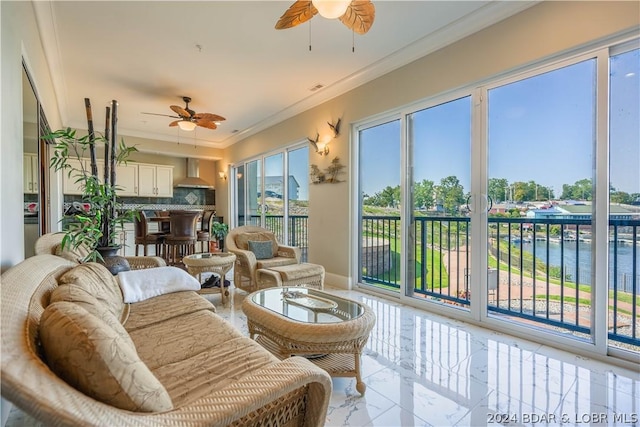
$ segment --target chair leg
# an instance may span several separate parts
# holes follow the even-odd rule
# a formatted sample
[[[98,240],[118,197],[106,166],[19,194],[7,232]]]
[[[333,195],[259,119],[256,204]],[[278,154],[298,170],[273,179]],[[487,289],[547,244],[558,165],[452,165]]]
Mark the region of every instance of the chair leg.
[[[135,256],[138,256],[139,245],[137,244],[135,244]]]

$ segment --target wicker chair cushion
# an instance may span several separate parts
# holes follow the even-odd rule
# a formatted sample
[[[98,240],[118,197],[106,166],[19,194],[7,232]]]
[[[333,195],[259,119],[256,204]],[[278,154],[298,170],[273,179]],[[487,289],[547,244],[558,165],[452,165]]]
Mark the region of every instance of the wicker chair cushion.
[[[273,251],[273,246],[271,241],[256,241],[248,240],[248,249],[254,253],[256,259],[260,260],[272,258],[274,256]]]
[[[161,412],[173,409],[171,398],[163,386],[140,359],[136,352],[135,346],[118,320],[112,316],[105,319],[99,319],[80,306],[70,302],[56,302],[48,306],[44,311],[39,328],[43,348],[50,368],[68,383],[80,391],[104,403],[121,409],[139,412]]]
[[[276,256],[278,248],[278,244],[273,233],[266,231],[264,232],[255,232],[241,233],[237,235],[235,239],[236,245],[239,249],[245,250],[249,250],[248,241],[272,241],[272,256]]]
[[[324,274],[324,267],[320,265],[308,263],[303,263],[301,264],[292,265],[273,267],[272,269],[278,272],[281,276],[284,281],[292,281],[320,275]]]
[[[104,265],[97,263],[86,263],[78,266],[65,273],[58,281],[60,285],[67,284],[74,284],[84,289],[101,303],[105,305],[117,319],[122,319],[125,306],[121,290],[117,281],[116,277],[111,274]]]
[[[80,245],[77,249],[73,249],[69,246],[63,249],[61,244],[57,244],[54,249],[54,255],[60,256],[73,262],[80,263],[84,261],[90,252],[84,245]]]
[[[287,257],[282,257],[278,256],[278,257],[271,258],[263,260],[258,260],[256,267],[259,269],[269,269],[280,266],[284,266],[288,265],[297,264],[297,260],[295,258]]]
[[[79,305],[98,318],[103,319],[113,315],[108,306],[100,302],[90,293],[84,288],[74,283],[60,285],[53,290],[50,297],[50,303],[62,301],[72,302]],[[129,313],[128,307],[125,306],[120,318],[120,322],[124,323]]]

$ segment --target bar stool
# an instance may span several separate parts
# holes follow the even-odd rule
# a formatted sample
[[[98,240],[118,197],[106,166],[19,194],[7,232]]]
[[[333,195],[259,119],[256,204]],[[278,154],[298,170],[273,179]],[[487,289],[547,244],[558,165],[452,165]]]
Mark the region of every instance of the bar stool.
[[[208,243],[211,239],[211,224],[214,218],[215,212],[214,210],[205,210],[202,217],[201,228],[197,233],[197,241],[201,243],[200,249],[202,253],[209,252],[209,247]],[[204,245],[207,241],[207,249],[205,252]]]
[[[163,232],[165,234],[170,234],[170,230],[169,211],[164,210],[162,211],[155,211],[155,214],[157,218],[161,219],[158,223],[158,230],[159,232]]]
[[[165,236],[165,243],[167,246],[167,262],[171,265],[175,265],[180,263],[183,256],[195,253],[195,246],[197,239],[197,222],[200,215],[199,211],[171,211],[169,216],[170,222],[170,234]]]
[[[148,233],[148,222],[146,214],[144,211],[138,211],[139,216],[134,219],[135,237],[135,256],[138,256],[139,246],[143,246],[143,255],[147,257],[147,245],[155,245],[156,256],[162,256],[162,248],[164,241],[165,233],[162,232]]]

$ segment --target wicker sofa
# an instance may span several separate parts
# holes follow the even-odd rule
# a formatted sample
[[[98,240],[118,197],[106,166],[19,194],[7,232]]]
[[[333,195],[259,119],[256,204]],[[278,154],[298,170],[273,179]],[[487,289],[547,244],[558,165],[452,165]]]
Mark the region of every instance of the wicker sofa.
[[[305,359],[296,357],[280,361],[216,314],[213,305],[193,291],[173,292],[128,305],[113,296],[119,291],[116,280],[103,266],[93,263],[80,264],[51,254],[30,257],[2,274],[1,329],[2,337],[1,382],[2,396],[46,425],[77,425],[204,426],[253,425],[319,426],[324,424],[332,385],[329,375]]]

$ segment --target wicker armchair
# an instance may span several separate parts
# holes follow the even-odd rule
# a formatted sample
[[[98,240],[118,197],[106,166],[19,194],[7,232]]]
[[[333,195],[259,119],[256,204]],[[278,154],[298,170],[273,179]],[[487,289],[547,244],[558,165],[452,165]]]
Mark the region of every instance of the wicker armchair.
[[[60,232],[58,233],[48,233],[43,235],[38,238],[35,244],[35,255],[50,254],[57,255],[74,262],[78,262],[89,252],[81,247],[76,250],[66,249],[62,250],[61,245],[64,233]],[[167,266],[163,258],[154,256],[143,256],[139,257],[124,257],[129,263],[131,270]]]
[[[242,226],[231,230],[228,234],[225,241],[226,247],[228,251],[236,254],[236,262],[234,268],[234,283],[235,287],[248,292],[253,292],[259,288],[259,283],[257,277],[257,270],[287,265],[298,264],[301,262],[301,252],[300,248],[282,245],[278,243],[273,233],[265,228],[254,226]],[[248,241],[271,241],[273,248],[273,257],[264,259],[257,259],[254,253],[248,249]]]

